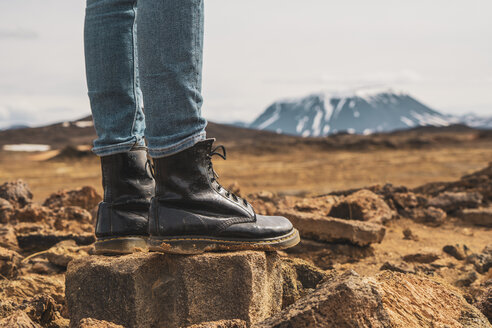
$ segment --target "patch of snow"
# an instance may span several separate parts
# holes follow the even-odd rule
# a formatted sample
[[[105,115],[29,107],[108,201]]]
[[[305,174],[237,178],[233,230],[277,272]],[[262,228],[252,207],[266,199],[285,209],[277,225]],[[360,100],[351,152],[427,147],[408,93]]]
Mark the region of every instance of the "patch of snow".
[[[355,134],[356,132],[356,130],[352,128],[348,128],[350,129],[347,129],[347,132],[350,134]]]
[[[356,118],[360,117],[360,112],[356,110],[356,111],[353,112],[353,116]]]
[[[349,108],[354,108],[356,104],[357,103],[353,100],[352,99],[349,103]]]
[[[78,122],[74,122],[74,125],[79,128],[85,128],[92,127],[93,125],[93,121],[76,121]]]
[[[70,122],[65,121],[65,122],[62,123],[62,127],[66,128],[69,127],[70,127]]]
[[[308,137],[310,135],[310,131],[309,130],[305,130],[302,134],[302,137]]]
[[[304,128],[305,124],[309,119],[309,117],[307,116],[303,116],[298,122],[296,127],[296,131],[297,133],[301,133],[301,132]]]
[[[322,108],[317,108],[317,111],[315,116],[313,120],[313,124],[312,126],[313,132],[313,136],[319,136],[321,131],[321,120],[323,116],[323,111],[320,109]]]
[[[337,104],[336,108],[334,109],[333,118],[335,118],[336,119],[340,113],[346,101],[346,98],[341,98]]]
[[[324,126],[323,129],[323,135],[327,135],[329,133],[330,129],[330,124],[329,126],[328,124]]]
[[[40,144],[9,144],[3,146],[3,150],[8,151],[26,152],[30,152],[47,151],[51,149],[52,148],[48,145]]]
[[[366,129],[363,131],[363,135],[369,135],[373,133],[373,130],[371,129]]]
[[[411,127],[415,126],[415,123],[410,119],[406,117],[402,116],[400,117],[400,121],[407,125],[407,126]]]
[[[269,118],[259,125],[257,129],[262,130],[264,129],[275,122],[280,118],[280,111],[281,107],[279,103],[276,103],[276,107],[274,112],[270,118]]]
[[[278,128],[277,127],[276,132],[277,134],[281,134],[282,133],[282,129]]]

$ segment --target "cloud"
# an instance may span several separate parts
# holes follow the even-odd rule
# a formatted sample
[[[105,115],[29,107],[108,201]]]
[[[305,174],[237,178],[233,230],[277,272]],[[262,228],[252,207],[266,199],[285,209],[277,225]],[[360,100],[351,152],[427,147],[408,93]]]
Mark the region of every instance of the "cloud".
[[[29,40],[38,39],[39,35],[36,31],[22,28],[18,27],[19,28],[11,29],[0,29],[0,39],[12,39],[25,40]]]

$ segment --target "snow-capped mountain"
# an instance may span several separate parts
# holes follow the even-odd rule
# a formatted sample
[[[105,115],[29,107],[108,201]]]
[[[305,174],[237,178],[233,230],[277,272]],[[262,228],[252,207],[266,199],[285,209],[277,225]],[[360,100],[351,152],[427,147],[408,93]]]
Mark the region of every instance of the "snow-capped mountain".
[[[492,116],[486,117],[479,116],[475,114],[472,113],[461,116],[459,119],[460,121],[461,122],[471,127],[478,128],[492,129]]]
[[[311,95],[300,99],[282,100],[274,103],[270,106],[254,121],[250,124],[251,128],[274,131],[288,134],[306,136],[322,136],[339,132],[366,134],[396,130],[426,125],[443,126],[459,122],[456,118],[442,114],[428,107],[407,94],[389,91],[375,93],[365,92],[357,92],[345,95],[320,93]]]

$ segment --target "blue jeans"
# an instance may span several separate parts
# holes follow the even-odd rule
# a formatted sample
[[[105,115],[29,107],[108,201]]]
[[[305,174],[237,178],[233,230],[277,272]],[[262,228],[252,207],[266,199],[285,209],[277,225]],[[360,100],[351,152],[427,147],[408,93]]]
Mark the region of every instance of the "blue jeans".
[[[203,0],[140,0],[137,7],[137,0],[87,0],[84,38],[88,92],[95,126],[98,138],[94,142],[93,153],[102,156],[128,151],[135,145],[144,145],[146,139],[150,155],[155,158],[171,155],[189,147],[206,138],[205,133],[206,120],[201,116],[201,83],[203,40]]]

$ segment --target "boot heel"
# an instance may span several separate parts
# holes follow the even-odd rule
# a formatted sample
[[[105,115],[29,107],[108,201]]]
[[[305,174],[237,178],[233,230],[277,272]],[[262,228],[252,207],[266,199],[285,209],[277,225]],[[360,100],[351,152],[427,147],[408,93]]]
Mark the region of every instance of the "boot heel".
[[[128,254],[138,252],[148,252],[149,250],[146,237],[130,237],[111,237],[98,239],[95,243],[95,250],[96,254],[100,255],[107,254],[111,255]]]

